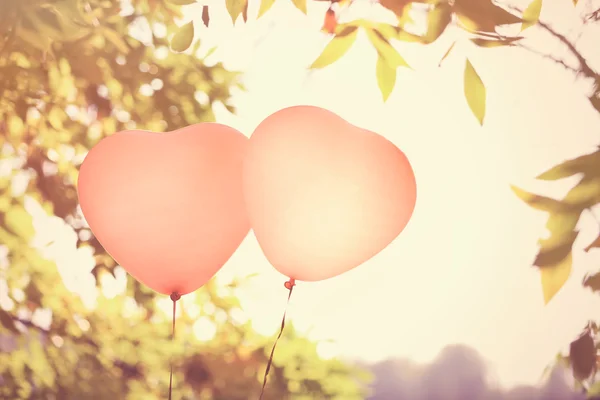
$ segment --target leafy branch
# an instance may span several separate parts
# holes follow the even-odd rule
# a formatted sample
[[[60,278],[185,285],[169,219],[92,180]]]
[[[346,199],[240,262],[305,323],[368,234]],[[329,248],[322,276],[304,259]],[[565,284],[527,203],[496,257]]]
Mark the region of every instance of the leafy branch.
[[[539,13],[538,18],[531,26],[538,26],[566,46],[569,51],[577,60],[579,64],[579,69],[567,65],[565,61],[550,55],[546,55],[535,50],[525,46],[520,43],[520,45],[526,49],[537,53],[562,65],[568,69],[581,74],[589,78],[597,78],[598,74],[591,67],[586,59],[581,52],[577,49],[576,45],[563,34],[554,29],[549,23],[539,19]],[[524,12],[520,9],[509,5],[508,8],[515,12],[522,13]],[[537,0],[540,3],[541,5],[541,1]]]

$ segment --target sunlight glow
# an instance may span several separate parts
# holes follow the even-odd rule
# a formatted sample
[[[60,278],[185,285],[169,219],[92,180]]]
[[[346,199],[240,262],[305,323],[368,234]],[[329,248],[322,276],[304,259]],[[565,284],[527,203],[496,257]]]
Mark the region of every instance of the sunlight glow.
[[[200,341],[209,341],[213,339],[216,333],[217,329],[216,325],[206,316],[201,316],[203,317],[199,317],[193,325],[193,331],[196,338]]]
[[[310,104],[328,108],[354,124],[380,133],[403,149],[413,165],[419,188],[417,207],[408,228],[389,247],[363,265],[335,279],[313,283],[299,283],[289,307],[288,317],[294,326],[314,340],[334,339],[317,345],[320,357],[340,356],[374,361],[397,356],[428,362],[447,344],[465,343],[481,352],[492,364],[500,383],[507,386],[538,382],[540,372],[600,307],[600,299],[581,289],[581,277],[600,263],[598,254],[580,252],[570,281],[547,307],[543,307],[538,273],[531,267],[537,240],[544,233],[545,215],[528,208],[510,193],[509,183],[522,184],[556,197],[566,192],[569,184],[537,182],[531,179],[550,165],[595,148],[600,122],[583,100],[584,87],[560,67],[518,48],[491,50],[458,44],[441,69],[437,66],[449,43],[422,47],[408,45],[399,49],[414,69],[399,71],[397,87],[384,105],[374,77],[375,52],[362,35],[345,57],[326,69],[310,72],[306,70],[328,40],[319,30],[324,6],[311,1],[307,18],[289,4],[280,1],[262,19],[234,28],[224,10],[216,10],[209,29],[201,26],[201,4],[184,7],[186,18],[194,20],[202,38],[201,53],[218,44],[219,48],[209,59],[221,61],[229,68],[242,70],[248,91],[234,95],[235,116],[215,107],[216,119],[250,135],[259,122],[271,113],[289,105]],[[256,271],[258,277],[235,291],[244,307],[233,316],[238,324],[249,320],[259,333],[271,335],[278,329],[286,300],[285,279],[267,263],[251,233],[216,278],[221,285]],[[55,262],[67,290],[77,294],[88,308],[94,309],[98,295],[93,275],[94,259],[90,247],[77,247],[77,234],[61,218],[49,216],[34,199],[27,197],[24,206],[32,216],[36,232],[32,244],[46,258]],[[489,114],[482,129],[473,118],[462,96],[461,78],[466,54],[482,73],[489,88]],[[199,341],[214,339],[217,329],[207,314],[222,322],[228,318],[211,304],[196,305],[191,294],[182,304],[189,317],[196,319],[192,330]],[[102,294],[109,298],[122,294],[126,287],[126,272],[116,267],[115,276],[101,275]],[[368,1],[352,11],[384,20],[390,17]],[[163,315],[153,317],[151,321],[171,319],[172,301],[166,296],[156,302]],[[599,227],[590,214],[579,223],[583,235],[594,237]],[[19,157],[0,159],[0,177],[21,166]],[[13,179],[11,191],[23,194],[30,175],[21,172]],[[557,2],[548,2],[547,17],[570,16]],[[35,314],[36,323],[47,324],[50,316],[41,311]],[[151,29],[141,21],[136,35],[141,37]],[[13,308],[10,300],[0,295],[0,308]],[[0,268],[6,268],[6,257],[0,245]],[[123,315],[135,313],[135,304],[129,304]],[[546,38],[534,32],[531,39],[542,43]],[[148,96],[161,85],[145,87]],[[100,134],[100,126],[91,127],[90,134]],[[586,44],[592,56],[597,43]],[[63,339],[54,336],[51,340],[59,347]],[[6,284],[0,280],[0,293],[5,293]]]

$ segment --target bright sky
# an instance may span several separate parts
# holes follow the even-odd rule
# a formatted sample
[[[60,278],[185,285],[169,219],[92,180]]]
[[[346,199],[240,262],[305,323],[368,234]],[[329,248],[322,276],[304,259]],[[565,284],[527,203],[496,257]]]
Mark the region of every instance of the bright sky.
[[[316,340],[333,339],[320,348],[324,355],[337,355],[375,361],[391,356],[408,357],[417,361],[429,361],[447,344],[464,343],[479,350],[490,363],[501,385],[536,383],[552,356],[571,341],[600,307],[600,298],[581,288],[582,276],[600,264],[600,254],[576,251],[573,278],[547,307],[543,304],[538,272],[531,267],[538,238],[545,234],[545,215],[529,208],[512,194],[509,183],[558,197],[566,192],[574,180],[552,185],[533,181],[533,177],[558,162],[591,150],[597,145],[600,120],[583,96],[586,87],[557,65],[520,49],[482,49],[458,44],[441,69],[437,64],[453,38],[443,38],[439,46],[419,47],[404,45],[399,49],[415,70],[400,70],[397,87],[386,104],[382,103],[375,79],[375,52],[362,35],[344,59],[323,70],[307,73],[306,68],[315,58],[328,40],[319,30],[325,9],[324,4],[310,4],[307,18],[284,0],[280,0],[262,19],[232,27],[224,9],[214,8],[210,29],[200,28],[200,6],[186,7],[186,18],[194,18],[204,50],[218,44],[219,48],[212,58],[222,60],[229,68],[243,71],[248,92],[233,96],[238,115],[218,112],[218,122],[229,124],[247,135],[269,114],[289,105],[310,104],[330,109],[352,123],[384,135],[407,154],[415,170],[419,192],[416,210],[406,230],[383,252],[349,273],[319,283],[300,283],[295,290],[288,316],[298,329]],[[251,233],[217,277],[224,282],[239,274],[260,273],[240,294],[245,314],[260,333],[273,334],[278,329],[286,298],[285,279],[268,264]],[[74,233],[43,216],[31,203],[28,208],[36,217],[39,235],[65,233],[55,243],[54,255],[62,269],[69,266],[70,287],[90,297],[94,289],[74,281],[75,274],[85,280],[91,267],[90,254],[74,253]],[[488,88],[488,112],[484,128],[479,127],[462,96],[462,76],[465,55],[469,56]],[[573,36],[576,16],[570,0],[545,1],[542,17]],[[582,233],[576,248],[582,248],[599,233],[595,220],[586,213],[581,222]],[[543,34],[530,30],[531,44],[562,53]],[[599,34],[587,32],[579,43],[582,50],[600,62],[599,52],[591,53],[585,38]],[[381,15],[381,8],[364,4],[357,13]],[[198,324],[198,333],[206,335],[209,326]]]

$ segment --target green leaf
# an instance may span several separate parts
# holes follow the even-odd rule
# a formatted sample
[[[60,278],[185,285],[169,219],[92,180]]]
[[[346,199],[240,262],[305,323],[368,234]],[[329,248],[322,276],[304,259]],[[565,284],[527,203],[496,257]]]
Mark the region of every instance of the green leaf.
[[[578,235],[576,228],[583,209],[574,207],[568,202],[573,195],[573,189],[569,192],[563,201],[558,201],[550,198],[529,193],[511,185],[516,195],[531,207],[550,213],[546,226],[551,235],[547,239],[539,240],[540,248],[533,265],[540,267],[542,289],[545,303],[549,302],[563,286],[570,276],[572,265],[572,246]]]
[[[572,254],[570,252],[568,257],[553,267],[540,268],[542,290],[545,304],[548,304],[550,301],[564,285],[568,279],[570,275],[572,267]]]
[[[64,129],[63,125],[63,121],[65,120],[67,116],[65,112],[59,107],[52,107],[48,113],[47,118],[48,121],[53,128],[57,130],[61,130]]]
[[[213,300],[213,304],[218,308],[225,310],[229,310],[233,308],[241,308],[240,299],[235,296],[223,296],[219,297],[216,297],[211,300]]]
[[[36,31],[42,36],[46,36],[53,40],[60,40],[64,39],[64,34],[58,16],[53,11],[43,8],[44,9],[39,9],[35,12],[24,14],[24,22],[26,21],[29,26],[33,26]]]
[[[362,19],[358,19],[346,24],[341,25],[354,26],[364,28],[367,33],[372,30],[377,30],[386,40],[395,39],[400,41],[416,43],[424,43],[423,37],[417,35],[409,32],[398,26],[391,25],[386,23],[377,23]]]
[[[32,217],[21,205],[11,207],[5,215],[4,222],[7,229],[16,235],[28,241],[32,239],[35,234],[35,231],[33,225]]]
[[[468,104],[472,112],[482,126],[486,112],[486,89],[480,77],[469,60],[467,58],[464,74],[464,94]]]
[[[34,48],[39,50],[45,53],[51,51],[52,40],[47,36],[41,35],[36,32],[32,30],[26,29],[22,27],[17,27],[17,37]]]
[[[453,42],[451,45],[444,54],[439,63],[438,66],[442,66],[441,65],[443,62],[449,55],[454,47],[456,43],[457,42]]]
[[[522,19],[523,19],[521,30],[522,31],[530,27],[535,25],[539,20],[540,15],[542,7],[542,0],[533,0],[527,7],[524,11]]]
[[[410,68],[408,64],[395,48],[391,45],[389,41],[378,29],[373,28],[366,30],[367,36],[377,51],[380,57],[392,68],[396,68],[402,66]]]
[[[307,14],[307,1],[305,0],[292,0],[292,2],[298,10],[299,10],[305,14]]]
[[[594,397],[596,397],[600,395],[600,380],[595,382],[588,388],[587,392],[587,396],[591,398]],[[575,5],[577,1],[578,0],[574,0]]]
[[[218,47],[217,46],[213,46],[215,47],[210,48],[204,56],[203,59],[205,59],[209,57],[211,55],[216,51]]]
[[[570,190],[562,201],[567,209],[580,212],[581,213],[584,209],[592,207],[599,203],[600,203],[600,179],[596,176],[584,175],[584,177]]]
[[[171,45],[172,50],[178,52],[182,52],[188,49],[193,41],[194,35],[194,26],[192,20],[179,29],[172,38]]]
[[[475,38],[469,40],[473,43],[479,47],[487,48],[500,47],[510,45],[519,40],[523,37],[511,37],[509,38],[497,39]]]
[[[196,0],[166,0],[169,2],[173,4],[182,6],[183,5],[187,5],[196,3]]]
[[[63,21],[63,22],[72,23],[80,26],[81,27],[89,25],[87,19],[86,21],[86,16],[81,7],[80,8],[77,1],[69,0],[60,0],[53,2],[52,7],[54,11],[58,14],[63,17]],[[69,22],[65,21],[64,20],[69,20]]]
[[[397,38],[397,36],[402,29],[396,26],[384,23],[374,23],[370,21],[362,21],[359,25],[367,30],[376,30],[380,32],[382,36],[388,40],[391,38]]]
[[[1,309],[0,310],[0,323],[3,327],[12,332],[18,334],[19,332],[15,325],[15,324],[11,316],[5,311]]]
[[[534,261],[534,265],[542,268],[549,267],[554,267],[559,264],[569,256],[572,250],[573,244],[578,235],[578,232],[573,230],[561,230],[563,229],[551,233],[551,235],[549,239],[540,240],[540,249]],[[555,214],[551,217],[557,217],[562,219],[571,217],[575,221],[579,220],[576,215],[559,215]]]
[[[391,3],[396,3],[398,12],[393,12],[396,14],[398,21],[398,27],[404,28],[409,25],[415,22],[410,13],[413,7],[413,3],[409,3],[404,5],[403,2],[396,2],[392,0]],[[381,4],[390,2],[391,1],[381,0],[380,3]],[[385,8],[389,8],[389,6]]]
[[[239,16],[243,11],[246,4],[246,0],[227,0],[225,1],[227,10],[234,24]]]
[[[115,31],[108,27],[101,27],[101,33],[105,38],[107,40],[115,46],[120,52],[125,54],[129,53],[130,49],[124,39]]]
[[[596,273],[588,276],[588,275],[585,276],[583,282],[583,287],[589,288],[594,292],[600,292],[600,272]]]
[[[244,276],[242,279],[247,281],[255,278],[259,276],[260,276],[260,274],[256,272],[255,272]]]
[[[578,235],[577,225],[584,209],[588,207],[594,197],[593,191],[599,191],[599,186],[593,179],[583,178],[574,188],[570,190],[561,202],[541,196],[533,195],[525,192],[519,193],[515,191],[520,197],[534,207],[550,212],[546,227],[550,234],[549,237],[539,241],[540,248],[536,257],[534,264],[540,268],[545,303],[548,303],[561,288],[568,279],[572,268],[572,246]]]
[[[257,18],[259,18],[265,14],[271,8],[275,2],[275,0],[261,0],[260,7],[259,9]]]
[[[559,164],[539,175],[536,179],[550,181],[558,180],[572,176],[580,173],[600,175],[600,150],[596,150],[595,152],[578,157]]]
[[[83,15],[76,2],[75,2],[69,0],[55,1],[49,8],[56,16],[62,31],[64,35],[63,40],[68,41],[72,41],[80,39],[89,33],[90,31]]]
[[[379,55],[377,59],[376,70],[376,74],[377,82],[383,98],[384,103],[386,101],[392,92],[395,86],[396,81],[397,69],[390,66],[388,62],[380,55]]]
[[[357,34],[357,28],[352,26],[347,28],[340,34],[336,36],[330,41],[317,59],[312,64],[309,68],[312,69],[319,69],[330,65],[341,58],[351,47],[355,42]]]
[[[565,205],[560,201],[547,197],[533,194],[515,186],[511,185],[511,188],[516,195],[529,206],[535,209],[548,212],[560,212],[566,209]]]
[[[431,43],[438,39],[446,29],[451,21],[452,13],[452,7],[446,2],[435,5],[434,8],[428,13],[427,20],[427,31],[424,36],[426,43]]]

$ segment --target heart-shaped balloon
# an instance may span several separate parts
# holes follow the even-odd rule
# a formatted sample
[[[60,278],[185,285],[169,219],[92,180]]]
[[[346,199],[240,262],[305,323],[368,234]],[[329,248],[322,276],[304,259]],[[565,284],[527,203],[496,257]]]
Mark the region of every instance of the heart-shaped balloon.
[[[134,277],[155,291],[165,294],[177,293],[181,295],[194,291],[208,281],[232,255],[249,231],[249,224],[244,205],[242,189],[242,163],[249,139],[234,129],[217,123],[202,123],[167,133],[158,133],[142,131],[123,131],[103,139],[90,151],[81,166],[78,181],[78,195],[82,211],[93,233],[108,253]]]
[[[416,184],[414,174],[408,159],[394,144],[378,134],[356,127],[330,111],[310,106],[295,106],[278,111],[261,122],[252,135],[244,163],[244,194],[250,222],[262,251],[273,266],[284,275],[297,280],[316,281],[333,277],[354,268],[381,251],[397,237],[408,223],[416,203]]]

